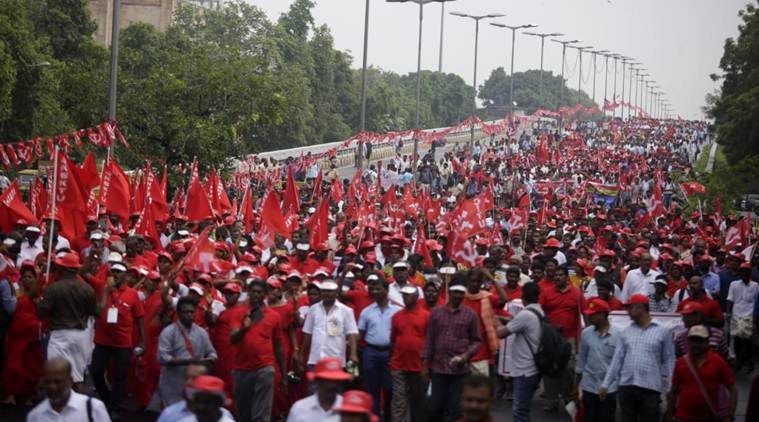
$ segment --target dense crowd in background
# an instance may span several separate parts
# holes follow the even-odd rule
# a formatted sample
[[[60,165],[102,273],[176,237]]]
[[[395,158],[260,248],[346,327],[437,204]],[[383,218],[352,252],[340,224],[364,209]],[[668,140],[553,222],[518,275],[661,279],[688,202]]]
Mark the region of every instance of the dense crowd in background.
[[[515,124],[506,135],[453,145],[436,140],[414,164],[397,138],[395,157],[373,162],[371,148],[363,148],[368,165],[344,180],[335,160],[302,157],[279,161],[253,158],[244,172],[225,182],[212,172],[201,192],[196,167],[187,188],[169,194],[165,184],[149,182],[140,194],[131,182],[131,199],[141,196],[142,207],[124,204],[132,212],[102,206],[81,214],[83,231],[55,212],[44,213],[36,224],[21,218],[5,224],[0,251],[0,328],[2,372],[0,391],[4,405],[33,407],[27,420],[115,420],[150,411],[161,421],[490,421],[495,401],[509,401],[514,421],[529,421],[533,400],[542,400],[544,412],[572,412],[576,420],[597,421],[729,421],[736,414],[736,377],[753,373],[759,311],[759,256],[756,252],[752,217],[721,212],[722,203],[705,204],[702,185],[692,181],[693,165],[708,144],[708,127],[702,122],[645,119],[570,122],[560,129],[552,119]],[[144,193],[164,195],[166,214],[155,215]],[[746,420],[759,420],[756,400],[749,400]],[[210,209],[208,218],[197,219],[198,209]],[[0,182],[7,191],[13,182],[3,175]]]

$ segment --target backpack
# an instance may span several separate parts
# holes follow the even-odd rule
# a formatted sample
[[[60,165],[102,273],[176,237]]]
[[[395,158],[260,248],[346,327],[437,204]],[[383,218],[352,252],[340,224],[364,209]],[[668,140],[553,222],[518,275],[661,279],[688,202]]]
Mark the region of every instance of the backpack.
[[[546,318],[541,315],[536,310],[529,308],[524,309],[530,311],[538,317],[540,323],[541,331],[538,350],[534,351],[528,340],[527,343],[534,357],[535,363],[537,368],[542,375],[552,377],[557,376],[566,370],[571,356],[571,346],[558,330],[548,322]]]

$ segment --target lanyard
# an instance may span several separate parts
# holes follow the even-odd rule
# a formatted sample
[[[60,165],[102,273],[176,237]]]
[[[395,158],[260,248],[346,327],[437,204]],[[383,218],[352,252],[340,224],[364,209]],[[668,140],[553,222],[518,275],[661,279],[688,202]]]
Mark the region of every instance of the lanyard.
[[[196,359],[196,355],[193,348],[192,344],[189,339],[184,329],[178,321],[177,320],[176,324],[179,331],[183,338],[186,347],[191,356],[192,359]]]

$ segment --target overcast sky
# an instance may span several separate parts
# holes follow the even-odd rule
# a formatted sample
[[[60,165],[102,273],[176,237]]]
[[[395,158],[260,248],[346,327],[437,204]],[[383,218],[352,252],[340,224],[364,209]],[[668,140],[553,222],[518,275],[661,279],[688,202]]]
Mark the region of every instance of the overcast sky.
[[[492,0],[458,0],[446,4],[446,12],[457,11],[472,14],[503,13],[507,16],[491,21],[510,25],[537,24],[539,32],[562,32],[566,39],[581,39],[587,45],[632,57],[638,60],[666,94],[676,113],[685,118],[703,118],[704,95],[717,88],[707,75],[717,72],[725,38],[737,36],[738,12],[749,0],[524,0],[520,1]],[[418,5],[411,3],[387,3],[383,0],[370,0],[368,64],[401,73],[416,71],[418,23]],[[356,68],[361,65],[365,0],[317,0],[314,15],[317,24],[325,23],[331,28],[337,49],[351,51]],[[471,85],[473,69],[474,21],[445,14],[443,71],[458,73]],[[508,73],[511,47],[511,31],[486,24],[480,26],[478,85],[482,83],[497,66],[504,66]],[[424,9],[422,69],[438,70],[441,5],[429,4]],[[540,68],[540,39],[518,34],[516,40],[515,71]],[[546,40],[544,68],[559,75],[561,68],[561,45]],[[245,0],[260,7],[274,20],[289,7],[291,0]],[[568,49],[565,76],[573,89],[577,87],[577,51]],[[603,59],[599,58],[597,64],[596,101],[602,104],[604,78]],[[592,90],[589,55],[583,54],[583,89],[590,94]],[[609,70],[609,98],[611,98],[613,72]]]

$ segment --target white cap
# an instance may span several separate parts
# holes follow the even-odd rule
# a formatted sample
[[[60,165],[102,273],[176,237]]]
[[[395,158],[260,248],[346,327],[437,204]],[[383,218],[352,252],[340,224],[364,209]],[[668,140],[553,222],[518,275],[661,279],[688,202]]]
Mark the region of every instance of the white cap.
[[[3,240],[3,245],[10,247],[14,246],[16,243],[17,242],[13,239],[11,238],[7,238]]]
[[[366,282],[377,280],[379,280],[379,277],[375,274],[370,274],[367,278]]]
[[[248,244],[247,240],[243,238],[239,242],[239,246],[242,247],[246,247]]]
[[[363,264],[357,262],[355,263],[354,264],[354,268],[356,268],[360,270],[362,270],[364,268]]]
[[[309,207],[308,210],[307,210],[309,214],[312,214],[316,212],[316,208],[314,207]]]
[[[450,292],[451,291],[457,291],[466,293],[466,289],[463,285],[457,284],[458,285],[453,285],[448,288]]]
[[[107,258],[107,261],[112,263],[121,262],[122,262],[122,255],[117,252],[110,252]]]
[[[405,294],[411,294],[418,293],[418,289],[415,287],[410,285],[406,285],[400,289],[400,293]]]
[[[311,248],[310,247],[308,243],[299,243],[296,245],[296,249],[299,251],[307,251]]]
[[[190,287],[189,288],[190,291],[194,291],[200,295],[201,296],[205,295],[204,294],[204,290],[202,286],[200,284],[196,283],[192,283]]]
[[[125,265],[119,262],[116,262],[112,264],[110,268],[112,270],[117,270],[119,271],[126,272],[127,269]]]
[[[319,275],[328,276],[329,276],[328,272],[324,269],[322,268],[318,268],[310,275],[313,277],[315,277]]]
[[[188,230],[185,229],[181,229],[177,231],[177,234],[181,236],[188,236],[190,234]]]
[[[599,271],[597,272],[605,273],[607,272],[606,268],[600,265],[599,265],[594,268],[594,271]]]
[[[249,266],[245,265],[241,265],[234,270],[235,274],[240,274],[247,271],[247,272],[252,273],[253,271],[253,269]]]
[[[454,203],[456,202],[456,198],[453,196],[449,196],[451,197],[448,197],[447,201],[450,203]]]
[[[355,274],[351,271],[348,271],[345,275],[344,277],[347,278],[355,278]]]
[[[101,240],[105,239],[105,237],[104,233],[98,230],[96,230],[92,232],[89,237],[90,240]]]
[[[329,291],[338,289],[338,284],[335,282],[331,280],[326,280],[322,282],[317,284],[317,285],[320,289],[321,290],[327,290]]]
[[[393,266],[394,270],[396,268],[408,268],[408,264],[404,261],[399,261],[395,263],[394,262]]]
[[[41,231],[39,227],[32,225],[26,227],[25,231],[30,232],[40,233]]]

